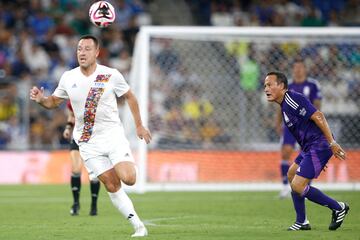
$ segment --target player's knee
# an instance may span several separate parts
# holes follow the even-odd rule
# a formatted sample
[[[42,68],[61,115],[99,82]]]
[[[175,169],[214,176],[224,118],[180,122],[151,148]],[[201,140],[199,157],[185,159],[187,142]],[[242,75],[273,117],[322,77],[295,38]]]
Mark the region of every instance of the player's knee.
[[[81,177],[81,172],[79,171],[72,171],[71,176],[74,177]]]
[[[105,187],[107,191],[112,193],[116,192],[120,189],[121,185],[120,186],[120,181],[118,182],[110,182],[104,183]]]
[[[289,160],[291,156],[291,152],[290,154],[289,152],[285,150],[281,152],[283,153],[280,155],[282,155],[282,159],[285,160]]]
[[[135,184],[136,182],[136,174],[134,173],[127,173],[122,175],[122,180],[121,178],[122,182],[123,182],[127,185],[131,186]]]
[[[300,195],[302,194],[304,190],[302,186],[293,182],[291,182],[291,187],[292,191]]]
[[[105,187],[108,192],[116,192],[120,189],[121,185],[121,184],[120,180],[116,177],[109,177],[111,178],[102,179],[103,183]]]
[[[295,174],[291,171],[291,170],[290,168],[287,174],[288,181],[291,183],[293,181],[294,177]]]

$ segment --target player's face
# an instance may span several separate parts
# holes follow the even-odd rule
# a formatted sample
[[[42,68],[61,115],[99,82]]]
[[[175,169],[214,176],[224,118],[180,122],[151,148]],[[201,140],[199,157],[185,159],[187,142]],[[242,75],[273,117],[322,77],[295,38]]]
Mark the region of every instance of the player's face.
[[[77,53],[78,62],[81,68],[89,68],[87,67],[91,66],[96,63],[96,59],[99,53],[99,50],[97,46],[96,48],[95,42],[91,39],[81,39],[78,44]]]
[[[306,69],[304,63],[300,62],[295,62],[293,66],[293,78],[296,83],[301,83],[305,81],[306,77]]]
[[[269,75],[265,78],[264,85],[264,91],[266,95],[267,100],[271,102],[276,102],[281,103],[283,97],[284,85],[285,84],[280,84],[277,82],[277,78],[276,75]]]

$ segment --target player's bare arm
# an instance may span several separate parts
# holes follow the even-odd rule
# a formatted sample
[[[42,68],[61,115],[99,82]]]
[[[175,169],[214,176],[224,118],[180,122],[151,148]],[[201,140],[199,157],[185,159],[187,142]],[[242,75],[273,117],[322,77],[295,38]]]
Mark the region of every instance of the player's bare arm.
[[[64,100],[64,99],[55,96],[51,96],[45,97],[44,94],[44,89],[42,86],[40,89],[35,86],[34,85],[30,91],[30,99],[38,103],[45,108],[50,109],[58,107]]]
[[[151,134],[149,130],[143,126],[140,113],[139,108],[138,102],[135,96],[130,89],[128,92],[123,95],[125,98],[129,106],[132,113],[136,128],[137,134],[140,139],[144,139],[147,144],[150,143],[152,136],[151,138]]]
[[[73,128],[75,121],[75,117],[73,112],[69,110],[66,111],[68,112],[67,123],[65,129],[63,133],[63,137],[66,139],[70,140],[72,133]]]
[[[346,158],[346,154],[344,150],[341,147],[334,139],[326,119],[324,115],[321,111],[317,110],[311,117],[311,120],[315,122],[315,123],[321,130],[325,136],[330,145],[332,151],[335,157],[336,157],[343,160]]]
[[[278,107],[276,112],[275,121],[275,129],[278,135],[280,136],[282,133],[282,116],[281,109],[282,108]]]

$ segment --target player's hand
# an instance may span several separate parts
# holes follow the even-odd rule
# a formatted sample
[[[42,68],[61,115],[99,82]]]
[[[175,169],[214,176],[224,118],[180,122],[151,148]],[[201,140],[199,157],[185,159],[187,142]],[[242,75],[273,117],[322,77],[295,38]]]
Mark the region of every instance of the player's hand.
[[[149,144],[152,138],[151,135],[150,131],[143,126],[139,126],[138,128],[137,126],[136,132],[137,130],[137,134],[140,139],[144,139],[147,144]]]
[[[338,143],[337,144],[336,142],[331,145],[331,149],[335,157],[339,159],[344,160],[346,159],[346,153],[341,147]]]
[[[67,127],[67,129],[66,127],[63,133],[63,137],[68,140],[70,140],[71,136],[71,129]]]
[[[30,91],[30,99],[38,103],[40,103],[44,96],[44,89],[42,86],[41,89],[39,89],[35,86],[34,85]]]

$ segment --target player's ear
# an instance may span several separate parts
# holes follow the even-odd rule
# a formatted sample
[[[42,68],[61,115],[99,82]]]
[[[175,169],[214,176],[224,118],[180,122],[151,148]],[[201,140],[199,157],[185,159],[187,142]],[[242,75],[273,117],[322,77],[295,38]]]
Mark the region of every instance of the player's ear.
[[[279,86],[280,84],[281,89],[285,89],[285,84],[282,82],[278,83]]]

